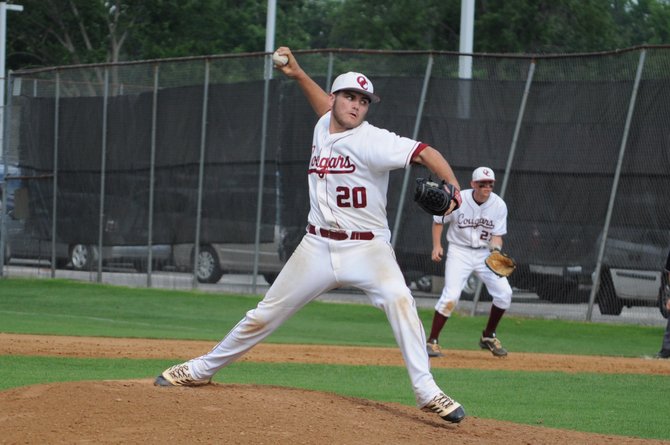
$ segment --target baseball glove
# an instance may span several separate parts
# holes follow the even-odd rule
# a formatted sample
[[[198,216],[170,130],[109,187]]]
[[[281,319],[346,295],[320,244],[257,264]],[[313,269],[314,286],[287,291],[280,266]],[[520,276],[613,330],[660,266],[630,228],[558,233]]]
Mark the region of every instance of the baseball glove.
[[[494,248],[485,260],[486,266],[494,273],[500,277],[507,277],[511,275],[516,268],[516,261],[508,255]]]
[[[439,184],[433,181],[429,178],[417,178],[417,183],[415,191],[414,199],[423,210],[432,215],[444,215],[449,209],[452,200],[457,204],[453,210],[457,210],[461,203],[460,191],[453,185],[443,181]]]

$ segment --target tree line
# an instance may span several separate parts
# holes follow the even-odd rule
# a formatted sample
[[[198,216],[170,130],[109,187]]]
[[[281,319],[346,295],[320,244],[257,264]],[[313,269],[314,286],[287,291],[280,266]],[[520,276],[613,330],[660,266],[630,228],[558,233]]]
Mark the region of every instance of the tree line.
[[[7,16],[7,69],[14,70],[47,66],[110,62],[244,52],[264,52],[267,0],[16,0],[8,2],[24,5],[23,12],[8,11]],[[638,45],[670,43],[670,0],[477,0],[475,4],[474,53],[569,53],[614,50]],[[298,49],[343,48],[397,50],[433,50],[458,51],[460,30],[460,0],[277,0],[275,43]]]

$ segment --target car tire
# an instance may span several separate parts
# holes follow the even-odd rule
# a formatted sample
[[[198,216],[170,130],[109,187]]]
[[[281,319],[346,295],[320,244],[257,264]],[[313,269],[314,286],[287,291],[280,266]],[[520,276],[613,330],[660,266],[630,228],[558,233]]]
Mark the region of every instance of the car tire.
[[[669,316],[669,312],[667,309],[667,302],[670,297],[670,285],[666,284],[660,288],[659,292],[658,303],[659,309],[662,315],[667,320]]]
[[[415,283],[418,290],[424,292],[431,292],[432,290],[432,277],[429,275],[423,275],[416,280]]]
[[[604,315],[620,315],[623,308],[623,301],[619,299],[614,288],[613,282],[611,278],[609,269],[602,269],[600,277],[600,284],[597,295],[597,300],[601,314]]]
[[[263,276],[267,283],[271,285],[273,284],[276,279],[278,275],[277,273],[264,273]]]
[[[70,262],[74,270],[78,270],[85,271],[92,270],[97,258],[95,249],[88,245],[82,244],[74,244],[70,249]]]
[[[198,259],[196,265],[196,277],[198,282],[211,284],[216,283],[220,280],[223,275],[223,270],[221,269],[218,255],[212,246],[202,246],[198,254]]]

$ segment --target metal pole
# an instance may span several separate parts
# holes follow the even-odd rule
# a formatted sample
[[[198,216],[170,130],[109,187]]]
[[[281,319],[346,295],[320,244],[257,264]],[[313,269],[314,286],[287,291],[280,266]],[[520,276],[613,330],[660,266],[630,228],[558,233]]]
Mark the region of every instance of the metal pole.
[[[53,173],[52,188],[53,192],[52,205],[52,217],[51,262],[51,278],[55,278],[56,257],[57,221],[58,215],[57,211],[58,183],[58,165],[59,143],[59,114],[60,92],[60,73],[58,70],[56,73],[55,98],[54,125],[53,166]]]
[[[1,156],[0,160],[5,160],[1,163],[3,164],[4,172],[2,180],[2,194],[0,197],[2,200],[2,204],[0,207],[0,278],[4,277],[5,254],[6,236],[7,238],[6,222],[7,208],[9,189],[7,177],[8,171],[8,156]],[[9,86],[11,89],[13,81],[10,74]],[[6,130],[8,126],[1,125],[0,130]],[[4,116],[1,117],[8,118],[9,112]],[[11,95],[9,101],[11,105]],[[5,142],[6,138],[2,138]]]
[[[265,56],[265,64],[264,87],[262,121],[259,171],[255,237],[253,266],[252,279],[252,292],[257,293],[257,278],[259,266],[260,236],[262,221],[263,198],[264,190],[265,165],[267,137],[270,80],[272,79],[273,63],[270,55],[274,50],[276,6],[276,0],[268,0],[267,5],[266,34],[265,52],[269,53]]]
[[[257,278],[259,266],[260,234],[262,222],[263,199],[264,191],[265,163],[266,154],[268,118],[270,78],[266,71],[264,83],[263,105],[262,118],[259,174],[258,182],[257,205],[255,235],[255,241],[253,267],[252,280],[252,293],[257,293]],[[271,56],[266,54],[265,59],[266,67],[271,61]]]
[[[328,61],[326,77],[326,87],[325,92],[329,92],[331,88],[331,82],[333,77],[334,61],[334,56],[332,52],[328,52]]]
[[[104,227],[105,201],[106,164],[107,138],[107,130],[108,102],[109,90],[109,68],[106,66],[104,73],[104,86],[103,105],[102,138],[101,160],[100,187],[99,227],[98,242],[97,274],[96,278],[97,282],[102,282],[103,242]]]
[[[631,123],[642,73],[646,57],[646,50],[644,49],[640,53],[639,60],[628,110],[618,156],[609,202],[600,243],[592,287],[590,294],[586,317],[586,321],[591,321],[595,298],[600,285],[600,277],[601,269],[607,238],[620,178],[622,166],[628,138]]]
[[[410,163],[405,169],[403,180],[403,184],[401,189],[401,193],[398,202],[398,206],[394,223],[391,242],[393,249],[395,247],[400,229],[400,225],[402,217],[404,204],[406,197],[412,167]],[[424,79],[416,116],[412,138],[416,140],[418,135],[428,88],[433,66],[434,60],[432,55],[429,55],[428,61],[425,72]]]
[[[459,53],[472,53],[473,49],[474,25],[474,15],[475,13],[474,0],[461,0],[461,12],[459,48]],[[472,56],[459,56],[459,78],[464,79],[470,79],[472,70]]]
[[[471,54],[473,50],[474,30],[474,17],[475,13],[474,0],[461,0],[461,15],[459,45],[459,53],[464,54]],[[472,82],[459,82],[457,93],[457,105],[458,115],[460,119],[469,119],[471,112],[471,96]],[[472,69],[473,59],[471,55],[459,55],[459,80],[470,80],[472,77]]]
[[[9,5],[5,2],[0,2],[0,139],[0,158],[4,157],[4,120],[5,91],[6,67],[6,39],[7,17],[7,11],[9,10],[18,12],[23,11],[23,5],[11,4]]]
[[[505,169],[505,173],[499,196],[504,199],[504,198],[509,180],[514,157],[516,151],[520,129],[522,124],[529,92],[533,79],[536,66],[535,60],[532,60],[530,64],[521,103],[518,114],[512,141]],[[473,305],[471,311],[471,315],[475,315],[477,306],[480,299],[483,283],[479,280],[473,299]]]
[[[196,220],[196,230],[194,246],[193,280],[192,285],[194,288],[198,286],[197,281],[197,272],[198,260],[200,249],[200,231],[201,221],[204,174],[204,167],[206,148],[207,111],[208,105],[209,76],[210,74],[210,60],[205,58],[205,74],[203,90],[203,100],[202,113],[201,132],[200,155],[199,166]]]
[[[276,12],[276,0],[267,0],[266,31],[265,52],[270,53],[274,52],[275,48],[275,34]],[[265,59],[265,79],[271,79],[273,72],[271,56],[267,56]]]
[[[155,63],[154,68],[153,99],[152,100],[152,116],[151,139],[149,192],[148,225],[148,253],[147,276],[147,287],[152,287],[153,243],[153,229],[154,207],[154,193],[155,171],[156,138],[157,124],[157,102],[159,71],[159,65]]]

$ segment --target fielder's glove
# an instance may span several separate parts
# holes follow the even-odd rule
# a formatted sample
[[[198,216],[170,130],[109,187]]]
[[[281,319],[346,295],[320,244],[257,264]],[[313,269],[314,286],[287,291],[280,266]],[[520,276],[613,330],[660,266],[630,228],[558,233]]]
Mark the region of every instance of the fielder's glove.
[[[667,319],[670,315],[667,307],[667,303],[670,298],[670,284],[666,284],[660,291],[660,300],[659,305],[662,316]]]
[[[494,273],[500,277],[507,277],[511,275],[516,268],[516,263],[513,258],[497,249],[493,249],[485,261],[486,266]]]
[[[453,210],[456,210],[461,205],[461,198],[459,190],[453,185],[443,181],[439,184],[430,179],[422,178],[417,178],[417,183],[415,191],[414,199],[423,210],[432,215],[445,215],[449,208],[452,201],[456,204]]]

